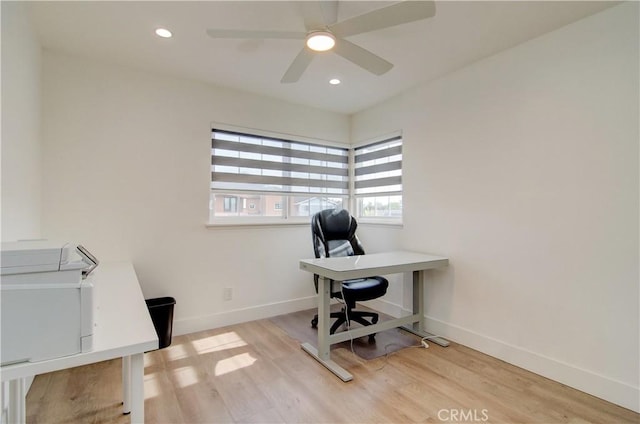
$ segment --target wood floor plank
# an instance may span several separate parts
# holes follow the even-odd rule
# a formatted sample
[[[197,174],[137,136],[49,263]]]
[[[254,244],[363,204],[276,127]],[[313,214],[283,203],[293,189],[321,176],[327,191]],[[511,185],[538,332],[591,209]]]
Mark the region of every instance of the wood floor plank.
[[[640,415],[468,348],[452,343],[448,348],[432,345],[429,349],[407,348],[377,359],[363,360],[346,348],[332,349],[332,358],[355,376],[353,381],[344,383],[303,351],[298,343],[268,319],[251,322],[175,337],[170,347],[145,354],[145,417],[147,423],[422,423],[483,421],[485,413],[490,423],[599,424],[640,424]],[[27,396],[27,423],[130,423],[129,416],[122,415],[121,360],[114,360],[37,376]]]
[[[465,402],[464,408],[475,410],[487,409],[494,420],[501,422],[522,422],[526,417],[531,422],[552,422],[557,423],[564,422],[562,414],[546,408],[535,398],[524,396],[504,385],[504,381],[496,381],[486,377],[484,373],[471,371],[463,364],[449,360],[446,353],[442,355],[433,354],[438,349],[434,346],[424,353],[428,358],[419,364],[423,372],[433,372],[432,381],[439,383],[433,390],[439,390],[460,402]],[[452,343],[445,351],[452,352],[458,349],[459,345]],[[415,355],[406,360],[415,363],[416,359]],[[490,409],[484,406],[493,405]]]
[[[185,423],[229,423],[234,421],[226,406],[224,400],[218,391],[212,378],[207,378],[180,388],[176,392],[177,402],[180,408],[181,414]]]

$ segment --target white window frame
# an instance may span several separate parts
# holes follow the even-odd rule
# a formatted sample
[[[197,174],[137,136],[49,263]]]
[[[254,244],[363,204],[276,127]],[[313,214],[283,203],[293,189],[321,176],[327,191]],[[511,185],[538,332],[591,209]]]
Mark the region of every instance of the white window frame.
[[[402,226],[404,213],[404,188],[401,183],[400,190],[387,193],[381,193],[381,196],[387,195],[400,196],[403,204],[400,217],[385,217],[381,216],[373,217],[364,216],[360,209],[358,199],[365,197],[375,197],[375,195],[360,194],[356,194],[355,185],[355,170],[356,166],[355,161],[355,150],[363,147],[380,143],[390,139],[400,138],[402,142],[402,147],[404,152],[404,140],[402,131],[396,131],[384,135],[360,141],[352,145],[350,165],[350,193],[352,214],[355,216],[359,223],[366,224],[374,224],[383,225]]]
[[[308,225],[311,216],[289,216],[290,204],[293,197],[304,197],[304,194],[294,193],[290,195],[277,192],[257,191],[223,190],[210,188],[210,211],[207,227],[232,226],[261,226],[284,225]],[[282,195],[281,208],[283,216],[213,216],[211,209],[214,205],[214,195],[217,194],[222,196],[229,195],[248,194],[252,193],[258,195]],[[324,146],[331,148],[345,149],[350,150],[351,146],[337,142],[315,139],[296,135],[286,134],[213,122],[209,134],[214,129],[239,133],[261,137],[290,140],[290,141]],[[329,193],[322,197],[342,198],[344,207],[350,206],[350,190],[344,195]],[[309,197],[314,198],[322,195],[309,193]],[[211,149],[211,137],[209,137],[209,146]],[[351,168],[350,162],[347,169]]]

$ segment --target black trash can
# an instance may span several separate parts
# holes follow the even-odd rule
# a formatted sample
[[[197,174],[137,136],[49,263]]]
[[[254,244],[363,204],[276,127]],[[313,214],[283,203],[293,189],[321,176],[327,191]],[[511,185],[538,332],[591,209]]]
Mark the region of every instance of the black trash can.
[[[176,302],[173,297],[164,297],[160,298],[146,299],[146,303],[159,340],[159,349],[165,348],[171,344],[174,306]]]

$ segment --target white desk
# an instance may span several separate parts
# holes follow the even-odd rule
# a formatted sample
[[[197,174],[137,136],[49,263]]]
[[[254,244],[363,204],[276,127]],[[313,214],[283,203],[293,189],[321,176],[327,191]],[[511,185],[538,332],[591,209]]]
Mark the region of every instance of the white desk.
[[[9,422],[26,422],[24,378],[31,376],[122,357],[123,393],[123,413],[131,413],[131,423],[144,423],[144,352],[159,348],[158,339],[145,302],[132,263],[101,263],[90,276],[94,285],[95,325],[92,351],[38,362],[27,362],[0,367],[1,381],[10,381],[9,400]]]
[[[401,251],[358,256],[310,259],[300,260],[300,269],[319,275],[318,284],[318,345],[317,349],[308,343],[301,344],[303,349],[344,381],[349,381],[354,377],[342,367],[330,359],[330,345],[351,339],[397,327],[401,327],[406,330],[423,337],[434,336],[425,332],[424,323],[424,270],[447,266],[449,258],[412,252]],[[399,273],[413,272],[413,314],[409,316],[398,318],[351,330],[333,334],[329,334],[330,325],[330,280],[342,281],[350,279],[363,278],[373,276]],[[433,338],[432,341],[443,346],[448,346],[449,342],[441,338]]]

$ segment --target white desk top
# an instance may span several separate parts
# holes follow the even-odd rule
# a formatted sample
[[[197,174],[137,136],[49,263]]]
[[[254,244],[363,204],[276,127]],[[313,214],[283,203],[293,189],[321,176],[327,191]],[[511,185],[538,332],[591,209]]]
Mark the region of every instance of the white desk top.
[[[358,256],[306,259],[300,260],[300,269],[338,281],[368,277],[372,275],[384,275],[423,270],[447,266],[449,258],[438,256],[406,251],[389,252],[370,254]]]
[[[101,263],[88,278],[92,279],[94,285],[95,319],[96,326],[94,330],[92,351],[38,362],[27,362],[0,367],[1,380],[6,381],[116,358],[152,350],[158,348],[158,339],[145,302],[132,264],[127,262]]]

